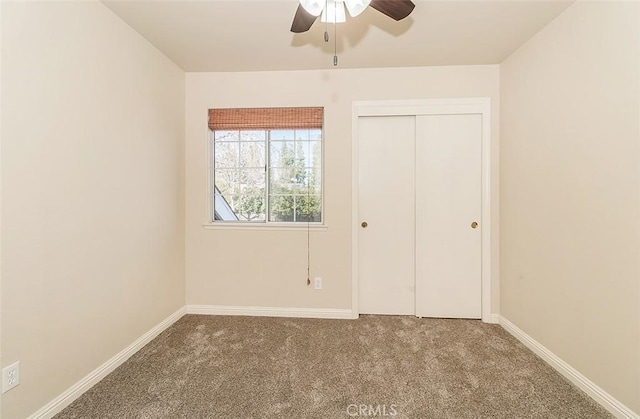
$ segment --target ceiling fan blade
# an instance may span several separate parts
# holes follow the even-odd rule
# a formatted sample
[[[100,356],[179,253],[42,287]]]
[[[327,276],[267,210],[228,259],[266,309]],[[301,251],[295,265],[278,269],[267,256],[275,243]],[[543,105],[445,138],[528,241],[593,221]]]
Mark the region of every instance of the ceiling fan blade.
[[[401,20],[409,16],[415,7],[415,4],[410,0],[372,0],[370,4],[371,7],[388,16],[397,21]]]
[[[291,32],[296,33],[300,33],[308,31],[318,17],[307,12],[301,4],[299,4],[294,17],[291,28]]]

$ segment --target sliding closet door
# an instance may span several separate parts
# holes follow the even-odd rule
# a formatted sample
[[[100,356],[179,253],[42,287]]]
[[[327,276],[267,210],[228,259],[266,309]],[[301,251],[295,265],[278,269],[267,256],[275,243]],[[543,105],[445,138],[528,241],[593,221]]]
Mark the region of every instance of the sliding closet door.
[[[418,116],[416,121],[415,214],[416,245],[415,249],[416,263],[416,315],[422,317],[467,318],[481,318],[481,144],[482,120],[479,114],[459,114],[455,115],[432,115]]]
[[[415,315],[414,296],[415,283],[414,258],[414,171],[415,116],[385,116],[381,117],[362,117],[358,118],[359,186],[358,219],[353,221],[358,223],[359,311],[364,314],[394,314]]]

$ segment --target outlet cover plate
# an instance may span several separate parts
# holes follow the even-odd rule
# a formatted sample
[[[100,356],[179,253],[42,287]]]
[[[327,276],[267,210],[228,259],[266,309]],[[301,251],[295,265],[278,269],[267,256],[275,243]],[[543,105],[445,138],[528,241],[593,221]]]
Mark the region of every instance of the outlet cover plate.
[[[19,361],[6,367],[2,371],[2,393],[4,393],[19,385]]]

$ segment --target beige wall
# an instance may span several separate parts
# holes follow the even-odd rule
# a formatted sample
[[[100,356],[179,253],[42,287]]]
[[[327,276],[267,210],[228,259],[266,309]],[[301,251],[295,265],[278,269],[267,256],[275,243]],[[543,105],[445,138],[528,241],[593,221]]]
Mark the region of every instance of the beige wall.
[[[490,97],[492,101],[492,140],[494,155],[494,186],[497,186],[498,144],[499,66],[416,68],[238,73],[186,73],[186,276],[187,304],[240,306],[322,308],[351,309],[351,183],[352,101],[363,100],[419,99],[449,97]],[[325,106],[325,218],[329,230],[311,233],[311,276],[323,277],[323,290],[318,291],[306,286],[306,231],[268,231],[204,230],[203,225],[207,220],[207,109],[215,107],[268,107],[272,106]],[[494,245],[494,299],[497,313],[497,246]],[[494,235],[497,240],[497,188],[494,188]]]
[[[640,412],[640,274],[638,263],[640,246],[640,148],[640,98],[639,94],[640,4],[636,2],[579,2],[572,6],[505,61],[501,66],[501,208],[501,314],[598,385],[635,411]]]
[[[184,73],[99,2],[2,2],[2,290],[2,367],[20,360],[21,385],[3,395],[2,418],[21,418],[31,414],[134,341],[184,304],[183,195]]]

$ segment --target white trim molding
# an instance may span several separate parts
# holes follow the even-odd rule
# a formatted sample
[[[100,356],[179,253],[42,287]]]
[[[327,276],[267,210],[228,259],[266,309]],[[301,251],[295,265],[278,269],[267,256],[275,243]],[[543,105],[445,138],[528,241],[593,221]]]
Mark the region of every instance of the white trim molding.
[[[215,315],[242,316],[279,317],[312,318],[335,319],[354,319],[359,317],[349,309],[337,309],[325,308],[327,309],[275,307],[229,306],[211,305],[187,305],[186,310],[187,314]]]
[[[183,306],[175,312],[155,326],[141,337],[76,383],[60,395],[30,416],[29,419],[50,419],[60,412],[105,377],[112,372],[148,343],[186,314],[185,306]]]
[[[491,237],[493,228],[491,223],[493,210],[491,206],[491,181],[492,177],[491,154],[490,109],[491,99],[486,96],[476,98],[442,98],[418,100],[370,101],[353,101],[352,106],[352,310],[356,317],[359,312],[359,270],[358,263],[359,251],[358,246],[359,224],[359,155],[358,118],[366,116],[391,116],[473,114],[478,114],[482,117],[481,162],[481,223],[482,227],[481,250],[481,317],[484,322],[491,323],[496,321],[492,317],[492,272],[491,268],[492,254]]]
[[[499,316],[499,323],[503,328],[536,354],[571,382],[593,399],[617,418],[632,419],[638,419],[640,416],[583,375],[544,346],[523,331],[503,316]]]

